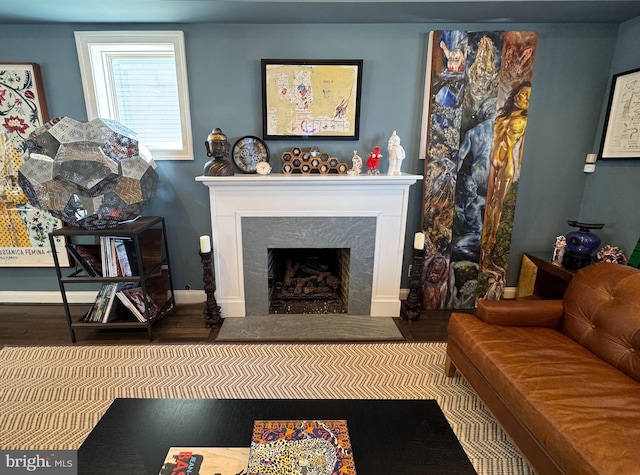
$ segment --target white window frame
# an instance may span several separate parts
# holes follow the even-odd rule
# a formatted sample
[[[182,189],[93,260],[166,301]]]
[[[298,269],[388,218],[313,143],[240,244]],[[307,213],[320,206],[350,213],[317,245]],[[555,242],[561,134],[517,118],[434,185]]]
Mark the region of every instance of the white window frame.
[[[150,148],[154,160],[194,160],[193,149],[184,40],[183,31],[74,31],[79,61],[88,120],[101,117],[100,111],[112,111],[109,115],[102,113],[102,117],[116,119],[113,115],[113,106],[110,102],[109,92],[110,88],[106,83],[109,79],[104,70],[102,57],[116,52],[124,54],[138,54],[149,56],[172,51],[166,45],[172,45],[176,68],[182,142],[182,150]]]

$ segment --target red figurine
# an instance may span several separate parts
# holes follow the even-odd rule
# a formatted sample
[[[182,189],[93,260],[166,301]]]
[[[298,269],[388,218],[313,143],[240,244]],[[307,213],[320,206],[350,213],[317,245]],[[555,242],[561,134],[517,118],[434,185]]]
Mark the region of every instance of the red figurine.
[[[379,175],[379,168],[378,170],[380,160],[382,156],[380,152],[380,147],[376,146],[369,156],[367,160],[368,174],[371,175]]]

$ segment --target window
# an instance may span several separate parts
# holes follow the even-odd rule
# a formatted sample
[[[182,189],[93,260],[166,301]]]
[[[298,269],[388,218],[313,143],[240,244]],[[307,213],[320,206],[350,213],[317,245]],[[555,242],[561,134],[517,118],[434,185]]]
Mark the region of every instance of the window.
[[[183,32],[179,31],[109,31],[99,32],[83,31],[75,33],[88,119],[90,120],[101,117],[116,120],[137,133],[140,143],[150,149],[154,160],[192,160],[193,156]]]

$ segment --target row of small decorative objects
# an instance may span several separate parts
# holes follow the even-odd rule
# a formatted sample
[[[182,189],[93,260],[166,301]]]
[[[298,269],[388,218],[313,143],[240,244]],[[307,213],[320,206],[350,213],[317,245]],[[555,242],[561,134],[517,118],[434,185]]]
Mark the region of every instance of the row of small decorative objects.
[[[245,173],[257,173],[265,176],[273,170],[269,163],[269,151],[265,142],[255,136],[246,136],[239,139],[231,148],[226,136],[219,128],[215,128],[205,142],[208,157],[213,157],[204,165],[204,176],[230,176],[234,174],[233,166],[225,158],[231,154],[236,165]],[[282,165],[281,170],[284,175],[299,174],[323,174],[360,175],[363,165],[362,159],[354,149],[351,168],[345,163],[314,146],[307,150],[297,146],[281,154]],[[389,162],[388,175],[401,175],[401,163],[405,157],[405,152],[400,143],[401,141],[395,130],[388,142]],[[369,155],[366,163],[369,175],[380,175],[379,166],[382,155],[380,148],[376,146]]]
[[[599,246],[601,242],[600,238],[589,230],[592,229],[601,229],[605,224],[582,223],[571,220],[567,222],[571,226],[579,229],[568,233],[566,236],[562,235],[557,236],[555,241],[553,253],[551,261],[554,265],[561,266],[569,270],[576,271],[592,263],[594,260],[593,254]],[[622,264],[626,264],[627,258],[619,247],[607,244],[595,253],[595,262],[605,262]]]

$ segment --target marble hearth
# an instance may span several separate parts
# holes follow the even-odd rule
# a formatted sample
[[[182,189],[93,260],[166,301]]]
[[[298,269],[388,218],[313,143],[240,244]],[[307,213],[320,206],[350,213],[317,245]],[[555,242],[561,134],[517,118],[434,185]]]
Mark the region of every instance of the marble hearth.
[[[225,318],[268,314],[268,300],[267,257],[269,248],[350,248],[348,314],[379,316],[398,316],[400,309],[400,289],[409,189],[422,176],[403,174],[398,176],[300,175],[271,174],[266,176],[254,175],[236,175],[229,177],[200,176],[195,179],[207,186],[209,190],[217,301]]]

